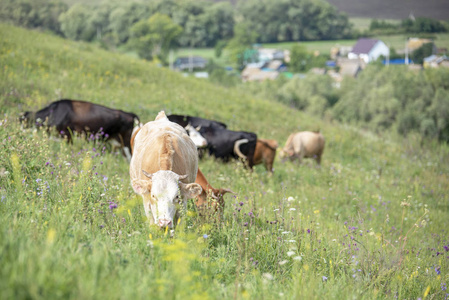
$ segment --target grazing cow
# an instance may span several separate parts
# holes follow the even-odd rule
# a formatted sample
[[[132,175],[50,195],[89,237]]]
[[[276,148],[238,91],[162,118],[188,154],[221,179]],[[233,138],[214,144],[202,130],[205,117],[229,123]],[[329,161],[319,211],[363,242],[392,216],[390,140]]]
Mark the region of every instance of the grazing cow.
[[[254,165],[264,163],[266,170],[272,173],[273,173],[273,165],[276,153],[276,151],[278,147],[278,143],[276,140],[264,139],[257,139],[256,150],[255,148],[254,159]]]
[[[195,128],[199,131],[201,127],[216,127],[227,128],[226,124],[219,122],[211,120],[205,119],[199,117],[195,117],[186,115],[169,115],[168,118],[169,120],[178,124],[184,127],[185,127],[189,124]]]
[[[54,127],[61,136],[67,137],[68,142],[72,143],[72,135],[74,132],[99,135],[106,140],[111,140],[117,143],[123,150],[125,155],[130,159],[129,149],[130,147],[130,140],[134,125],[140,121],[136,114],[110,108],[89,102],[76,100],[63,99],[51,103],[46,107],[36,112],[25,112],[21,118],[21,121],[38,126],[46,125],[48,129]]]
[[[324,150],[325,142],[323,135],[319,132],[304,131],[291,134],[287,140],[285,147],[281,150],[280,155],[283,159],[284,162],[286,158],[290,158],[292,160],[297,159],[300,163],[302,160],[302,158],[314,158],[319,166],[321,161],[322,154]]]
[[[249,168],[252,168],[254,164],[253,159],[257,141],[257,135],[251,132],[233,131],[224,128],[212,127],[202,127],[199,131],[207,141],[208,143],[207,149],[209,150],[209,154],[226,162],[231,158],[240,158],[246,161]]]
[[[228,130],[225,124],[223,123],[197,117],[182,115],[171,115],[167,117],[173,122],[177,123],[182,126],[190,125],[196,128],[202,136],[206,139],[208,144],[206,148],[209,152],[209,154],[226,162],[231,158],[241,158],[247,161],[247,163],[250,168],[254,165],[253,161],[253,157],[256,145],[257,135],[251,132],[235,131]]]
[[[218,212],[223,212],[224,208],[224,202],[223,195],[227,193],[234,193],[232,190],[223,188],[218,189],[214,188],[210,185],[202,172],[198,169],[197,177],[196,178],[195,183],[198,183],[202,188],[201,194],[197,196],[195,203],[200,215],[203,215]],[[209,201],[207,200],[209,196]]]
[[[133,153],[130,164],[130,177],[132,186],[135,192],[142,196],[145,213],[150,222],[156,224],[160,227],[173,227],[179,213],[178,206],[183,205],[186,209],[186,200],[198,196],[202,190],[201,186],[194,182],[196,178],[198,169],[198,159],[197,148],[187,134],[184,128],[175,123],[169,121],[162,110],[154,121],[148,123],[135,132],[133,140]]]

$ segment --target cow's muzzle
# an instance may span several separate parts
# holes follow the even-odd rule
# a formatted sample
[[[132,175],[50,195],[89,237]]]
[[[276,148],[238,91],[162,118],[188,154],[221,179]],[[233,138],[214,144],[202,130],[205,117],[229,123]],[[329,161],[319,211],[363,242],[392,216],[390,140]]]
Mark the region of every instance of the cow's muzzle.
[[[172,227],[172,221],[167,219],[159,219],[158,222],[158,226],[162,228],[168,227]]]

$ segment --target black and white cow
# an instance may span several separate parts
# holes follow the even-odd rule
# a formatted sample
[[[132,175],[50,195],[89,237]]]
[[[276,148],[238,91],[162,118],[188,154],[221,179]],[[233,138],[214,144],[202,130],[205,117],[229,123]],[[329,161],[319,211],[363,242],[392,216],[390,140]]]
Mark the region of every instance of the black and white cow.
[[[253,158],[257,142],[257,134],[250,132],[228,130],[225,124],[220,122],[196,117],[177,115],[169,115],[168,119],[183,126],[189,124],[195,127],[202,136],[206,139],[208,144],[206,148],[209,152],[209,154],[226,162],[231,158],[241,158],[247,161],[248,165],[251,169],[254,164]]]

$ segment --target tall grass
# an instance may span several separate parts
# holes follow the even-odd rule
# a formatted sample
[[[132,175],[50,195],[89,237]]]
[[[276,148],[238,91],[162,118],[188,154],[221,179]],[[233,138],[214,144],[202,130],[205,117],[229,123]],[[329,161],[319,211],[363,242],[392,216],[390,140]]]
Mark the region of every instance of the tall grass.
[[[216,87],[200,80],[189,79],[145,62],[106,52],[86,44],[71,42],[47,35],[0,24],[0,93],[1,97],[0,150],[0,295],[2,299],[52,299],[57,298],[96,299],[182,299],[276,298],[297,299],[415,299],[419,298],[444,299],[447,295],[449,251],[448,231],[449,147],[435,144],[422,147],[412,137],[405,141],[391,134],[377,135],[348,126],[322,121],[277,103],[255,98],[243,91]],[[40,107],[60,97],[82,99],[138,113],[143,122],[152,120],[159,110],[197,115],[226,122],[231,129],[253,131],[263,138],[276,138],[282,146],[290,132],[319,127],[327,140],[321,168],[309,160],[301,164],[275,161],[275,174],[270,177],[260,165],[251,173],[238,162],[223,164],[209,157],[200,161],[200,168],[214,187],[226,187],[235,191],[235,195],[226,195],[224,218],[199,218],[191,201],[179,225],[171,232],[148,227],[140,198],[130,188],[127,160],[99,141],[93,144],[77,138],[72,146],[41,131],[21,129],[16,119],[20,112]]]

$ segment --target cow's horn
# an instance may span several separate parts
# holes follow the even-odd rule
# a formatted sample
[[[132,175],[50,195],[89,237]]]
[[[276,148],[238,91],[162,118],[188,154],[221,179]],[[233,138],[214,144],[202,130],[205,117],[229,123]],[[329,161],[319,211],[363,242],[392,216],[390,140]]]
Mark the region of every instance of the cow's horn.
[[[184,179],[188,177],[187,173],[186,175],[179,175],[179,180],[180,180]]]
[[[234,151],[239,157],[243,159],[247,159],[247,157],[241,152],[239,148],[241,144],[247,143],[250,141],[247,139],[240,139],[242,140],[237,140],[234,145]]]
[[[142,170],[143,174],[149,178],[152,179],[153,174],[151,174],[147,172],[144,170]]]
[[[198,132],[201,128],[201,125],[200,125],[195,128]]]

